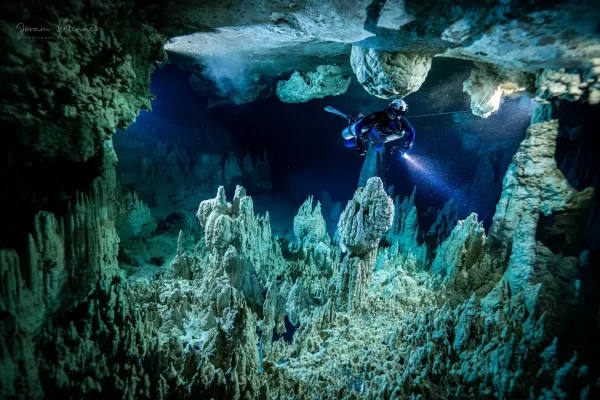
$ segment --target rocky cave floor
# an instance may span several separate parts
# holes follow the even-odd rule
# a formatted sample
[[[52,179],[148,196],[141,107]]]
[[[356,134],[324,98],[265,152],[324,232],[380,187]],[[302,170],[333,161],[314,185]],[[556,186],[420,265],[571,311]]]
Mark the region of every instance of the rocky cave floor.
[[[370,178],[341,211],[339,206],[325,206],[309,197],[293,219],[293,237],[286,241],[273,235],[270,216],[257,216],[253,200],[240,185],[227,195],[224,185],[217,188],[216,197],[201,202],[194,216],[177,219],[167,218],[153,231],[120,246],[141,261],[134,267],[120,264],[128,282],[120,287],[146,317],[162,361],[160,379],[143,390],[167,391],[160,395],[202,396],[216,398],[463,398],[558,398],[575,395],[585,398],[600,384],[593,356],[573,351],[572,336],[590,339],[585,332],[563,331],[564,324],[580,315],[588,287],[578,278],[588,267],[585,252],[576,258],[554,253],[536,238],[537,206],[529,198],[582,221],[581,211],[590,207],[593,192],[573,190],[557,167],[554,158],[558,128],[556,121],[535,121],[544,110],[542,105],[508,170],[492,227],[486,233],[476,214],[456,223],[454,210],[448,205],[439,211],[430,232],[439,232],[438,247],[421,243],[414,196],[392,199],[379,178]],[[127,230],[144,223],[131,217],[148,215],[148,207],[137,199],[136,208],[128,209]],[[143,367],[157,356],[131,349]],[[532,270],[526,260],[535,255],[538,267]],[[325,221],[337,218],[339,222],[332,227]],[[505,238],[510,236],[520,239],[516,244]],[[381,237],[390,245],[380,248]]]

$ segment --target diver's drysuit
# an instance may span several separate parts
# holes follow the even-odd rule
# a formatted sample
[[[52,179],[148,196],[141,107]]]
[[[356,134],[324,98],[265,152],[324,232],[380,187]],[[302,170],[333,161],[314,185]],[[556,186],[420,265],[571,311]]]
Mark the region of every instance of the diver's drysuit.
[[[402,154],[406,153],[413,145],[415,138],[415,130],[409,122],[404,116],[407,106],[402,100],[398,99],[393,101],[387,109],[373,113],[365,117],[361,115],[357,117],[350,116],[332,107],[326,106],[325,110],[347,119],[350,125],[345,128],[342,133],[346,147],[356,147],[359,154],[366,155],[365,143],[371,142],[375,150],[379,152],[384,148],[384,144],[395,140],[404,139],[404,142],[400,149]]]

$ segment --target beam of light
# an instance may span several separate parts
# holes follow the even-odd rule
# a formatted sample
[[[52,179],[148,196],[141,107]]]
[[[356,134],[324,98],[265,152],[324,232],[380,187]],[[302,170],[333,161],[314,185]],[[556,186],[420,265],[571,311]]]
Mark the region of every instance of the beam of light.
[[[450,196],[455,192],[446,175],[448,169],[443,166],[441,162],[437,162],[430,158],[424,156],[412,154],[409,156],[406,154],[401,155],[402,159],[406,164],[410,173],[417,184],[424,183],[437,191]]]

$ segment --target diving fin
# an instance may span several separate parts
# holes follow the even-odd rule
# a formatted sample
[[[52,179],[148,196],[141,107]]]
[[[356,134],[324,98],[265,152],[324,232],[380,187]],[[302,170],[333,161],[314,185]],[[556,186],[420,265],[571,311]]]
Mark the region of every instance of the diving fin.
[[[341,117],[349,120],[350,119],[349,115],[346,114],[335,108],[330,106],[327,106],[323,109],[326,111],[333,114],[337,115]]]

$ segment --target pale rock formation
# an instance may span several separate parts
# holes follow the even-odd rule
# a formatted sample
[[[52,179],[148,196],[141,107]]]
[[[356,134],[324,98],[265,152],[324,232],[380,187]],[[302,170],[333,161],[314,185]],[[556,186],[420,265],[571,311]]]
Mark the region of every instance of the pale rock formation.
[[[380,239],[392,225],[394,214],[394,205],[392,200],[385,191],[381,180],[377,177],[368,179],[366,187],[356,190],[353,199],[349,201],[340,218],[338,226],[340,245],[343,249],[348,249],[349,253],[344,259],[337,272],[336,295],[336,303],[340,308],[350,310],[364,310],[366,297],[376,259],[376,252]]]
[[[592,65],[590,69],[585,73],[583,77],[585,80],[583,86],[587,89],[588,93],[587,100],[589,104],[595,105],[600,104],[600,57],[591,60]],[[586,83],[588,87],[585,87]]]
[[[294,218],[293,224],[293,228],[296,238],[300,245],[312,247],[317,245],[317,243],[327,240],[327,233],[326,224],[321,211],[321,204],[318,200],[316,205],[313,210],[313,198],[311,195],[301,206],[297,214]]]
[[[334,96],[344,94],[347,90],[351,82],[351,78],[345,75],[343,69],[334,65],[320,65],[315,72],[305,72],[295,71],[287,81],[278,81],[277,86],[276,93],[280,100],[287,103],[291,103],[306,102],[315,98],[322,98],[326,96]]]
[[[600,58],[595,58],[590,62],[591,66],[584,71],[576,69],[567,70],[563,68],[559,69],[545,69],[538,74],[536,83],[537,89],[536,95],[539,100],[549,100],[558,99],[570,101],[578,101],[583,99],[591,104],[600,104]]]
[[[504,68],[481,63],[475,63],[475,68],[473,68],[469,77],[463,84],[463,91],[468,93],[471,98],[471,108],[474,114],[486,118],[499,109],[501,99],[502,95],[510,94],[514,92],[531,89],[533,82],[533,75],[515,71],[511,71]]]
[[[178,236],[177,247],[177,253],[175,257],[171,262],[167,271],[164,276],[167,278],[173,278],[192,279],[193,275],[192,270],[193,261],[191,257],[184,253],[182,243],[183,231],[180,231]]]
[[[0,308],[4,314],[0,339],[0,351],[2,355],[2,373],[0,377],[0,397],[42,398],[53,393],[82,397],[101,390],[108,395],[123,396],[126,389],[138,388],[142,397],[164,396],[166,382],[152,365],[158,361],[159,353],[156,342],[152,338],[152,328],[148,312],[137,307],[131,287],[119,277],[117,257],[119,239],[115,229],[116,179],[114,167],[117,158],[108,140],[102,150],[103,175],[93,181],[90,193],[76,192],[63,217],[42,211],[36,214],[25,255],[11,249],[0,250],[0,274],[3,278],[0,287]],[[144,382],[150,374],[154,379],[153,385],[138,386],[139,382]],[[114,368],[115,364],[121,366],[117,372]]]
[[[536,96],[540,99],[551,99],[555,98],[573,101],[579,101],[585,92],[580,71],[576,70],[568,71],[564,69],[557,70],[545,69],[538,75],[536,84],[537,88]]]
[[[94,24],[95,32],[83,32],[80,39],[56,34],[60,28],[54,5],[48,3],[37,5],[39,18],[35,18],[23,8],[14,12],[3,10],[0,22],[2,31],[7,33],[3,47],[6,58],[0,69],[4,78],[2,92],[7,94],[0,99],[0,111],[5,129],[11,134],[11,140],[29,148],[28,157],[34,162],[45,159],[57,159],[83,162],[101,153],[103,144],[119,128],[124,129],[134,122],[140,110],[151,110],[150,75],[154,68],[151,62],[167,60],[166,54],[162,47],[165,38],[154,29],[143,14],[137,14],[125,4],[105,2],[102,6],[94,7],[84,16],[79,12],[79,5],[71,4],[63,8],[61,15],[68,15],[68,26],[82,28]],[[29,32],[19,35],[18,23],[52,30],[55,34],[46,39],[28,39],[40,35],[40,32]],[[126,50],[107,58],[105,53],[116,49],[135,49],[135,54]],[[83,42],[95,44],[82,46]]]
[[[557,168],[554,156],[559,123],[555,120],[545,122],[531,125],[505,176],[503,184],[504,189],[497,207],[490,235],[494,240],[504,244],[502,248],[509,254],[508,266],[504,276],[514,290],[518,291],[534,279],[536,252],[536,231],[540,215],[548,216],[553,215],[559,219],[570,219],[570,223],[566,225],[564,233],[567,242],[571,239],[572,231],[579,221],[583,223],[593,195],[593,189],[589,188],[578,193],[567,181]]]
[[[121,243],[139,239],[146,239],[152,235],[156,226],[154,219],[147,205],[139,199],[136,192],[129,192],[121,197],[117,207],[116,228],[120,238]]]
[[[262,332],[262,339],[263,343],[270,343],[272,340],[273,329],[279,334],[285,333],[285,326],[284,322],[287,297],[280,292],[280,288],[277,281],[271,281],[265,286],[266,293],[263,308],[263,319],[259,322],[259,326]]]
[[[388,99],[404,97],[418,90],[424,81],[431,67],[431,58],[423,55],[398,52],[392,53],[364,48],[353,45],[350,61],[352,68],[356,75],[358,82],[371,94],[381,98]]]
[[[394,205],[392,200],[385,191],[381,179],[375,177],[368,180],[366,186],[357,190],[354,195],[353,199],[349,201],[340,218],[338,225],[338,229],[340,233],[340,240],[352,255],[357,256],[361,256],[369,253],[376,249],[379,243],[381,236],[385,234],[392,225],[394,214]]]
[[[435,258],[431,266],[432,273],[439,274],[446,280],[454,279],[456,282],[462,278],[456,275],[462,274],[465,278],[472,266],[479,260],[485,241],[485,233],[481,222],[477,222],[477,214],[472,214],[463,221],[459,221],[448,238],[437,249]]]
[[[415,308],[431,302],[431,289],[425,284],[428,279],[426,273],[417,276],[415,273],[416,264],[410,254],[400,252],[396,242],[392,247],[386,248],[379,251],[373,274],[369,291],[370,295],[386,299],[391,298],[408,308]]]
[[[593,27],[600,14],[598,8],[586,2],[578,3],[565,1],[553,4],[541,2],[531,8],[524,3],[514,4],[510,8],[494,7],[493,14],[485,14],[490,11],[484,7],[464,8],[461,13],[462,19],[446,19],[441,15],[444,9],[442,4],[432,13],[429,7],[422,9],[429,17],[422,20],[422,31],[419,39],[415,39],[416,44],[432,31],[430,23],[441,24],[440,29],[454,28],[458,33],[454,37],[461,41],[459,45],[449,40],[444,56],[461,58],[498,65],[505,65],[507,69],[537,73],[539,69],[550,68],[556,69],[567,66],[578,68],[584,67],[591,58],[598,56],[597,34]],[[483,19],[473,18],[478,13]],[[573,23],[564,23],[568,20],[577,21]],[[515,18],[515,11],[521,17]]]
[[[244,188],[237,186],[232,203],[226,201],[225,188],[219,187],[216,198],[201,202],[197,214],[200,224],[205,230],[205,241],[208,247],[214,249],[222,255],[234,248],[232,244],[238,246],[243,256],[247,257],[252,263],[257,272],[278,276],[284,267],[280,247],[272,241],[268,214],[264,217],[255,217],[251,198],[246,196],[246,192]]]
[[[556,2],[512,2],[509,6],[493,3],[485,6],[464,0],[458,0],[450,11],[446,2],[412,3],[400,0],[390,0],[380,5],[368,0],[326,4],[317,0],[294,2],[292,8],[275,3],[262,1],[248,6],[241,2],[237,8],[216,2],[208,4],[191,2],[182,7],[157,6],[151,10],[162,18],[168,14],[168,31],[173,35],[184,35],[171,39],[165,47],[175,63],[196,71],[198,62],[205,68],[217,69],[221,66],[236,65],[223,75],[235,77],[241,69],[246,77],[255,72],[274,77],[293,68],[310,71],[323,63],[323,59],[332,60],[340,64],[347,60],[349,43],[389,52],[399,51],[425,55],[441,54],[446,57],[452,57],[499,65],[506,65],[506,69],[536,73],[539,69],[567,67],[582,68],[587,61],[598,56],[598,41],[596,23],[600,16],[599,9],[589,2],[560,1]]]
[[[448,54],[480,60],[505,60],[512,69],[560,68],[597,53],[597,13],[578,2],[560,3],[526,9],[515,1],[508,7],[474,9],[459,1],[448,21],[446,3],[426,4],[405,19],[394,1],[382,8],[381,30],[373,25],[372,1],[330,5],[310,0],[295,6],[295,11],[272,14],[274,4],[257,2],[249,13],[225,3],[189,3],[176,7],[167,2],[140,9],[127,1],[115,5],[100,3],[86,9],[87,16],[101,27],[99,42],[16,41],[13,29],[21,18],[26,24],[56,13],[51,2],[1,14],[6,37],[3,93],[13,94],[0,102],[11,136],[7,142],[12,152],[20,144],[35,156],[84,160],[98,154],[105,163],[101,178],[94,179],[87,193],[61,193],[62,216],[39,210],[23,216],[34,221],[26,249],[0,249],[0,308],[3,318],[0,328],[0,397],[55,398],[270,398],[567,398],[598,397],[597,371],[578,362],[586,354],[568,354],[562,341],[547,336],[572,321],[556,311],[577,296],[577,266],[587,258],[554,254],[545,244],[540,214],[555,218],[554,228],[568,241],[575,241],[573,226],[579,224],[592,196],[589,190],[578,193],[568,185],[553,163],[557,121],[534,123],[506,176],[501,201],[478,263],[456,272],[466,272],[465,297],[456,283],[447,282],[441,293],[456,294],[457,306],[432,303],[427,279],[415,272],[416,256],[395,243],[375,258],[376,240],[356,247],[369,253],[360,256],[346,255],[340,263],[340,251],[320,242],[295,264],[293,281],[275,243],[270,237],[267,219],[253,217],[251,200],[240,189],[230,204],[220,188],[218,197],[199,207],[206,238],[195,247],[190,268],[193,279],[168,278],[131,286],[119,274],[117,260],[114,153],[103,140],[115,126],[125,126],[148,101],[147,85],[151,61],[161,50],[155,31],[138,20],[159,13],[169,32],[198,30],[216,40],[202,51],[222,50],[227,61],[236,62],[226,50],[238,47],[251,52],[279,39],[279,54],[290,54],[290,44],[309,44],[310,56],[374,35],[373,42],[385,33],[401,39],[386,42],[403,50],[444,49],[443,40],[453,44]],[[373,235],[385,224],[372,224],[364,204],[354,199],[340,220],[340,236],[347,239],[368,228]],[[269,326],[281,333],[283,312],[299,326],[292,344],[269,342]],[[416,209],[403,206],[401,233],[415,243]],[[460,236],[478,230],[472,219],[441,247],[462,251]],[[167,166],[185,171],[185,159],[174,155]],[[411,33],[395,36],[394,27],[411,21]],[[255,326],[262,316],[264,329],[260,348]],[[61,9],[76,18],[75,5],[63,4]],[[265,53],[256,52],[263,66],[273,62]],[[170,153],[162,145],[155,156],[166,159]],[[152,174],[153,163],[147,161],[139,170]],[[249,33],[260,32],[249,45],[243,40]],[[307,57],[297,46],[291,59]],[[363,198],[373,179],[355,195]],[[380,276],[370,273],[381,259]],[[111,58],[99,56],[120,48]],[[74,27],[90,21],[76,20]],[[582,23],[565,24],[570,18]]]

